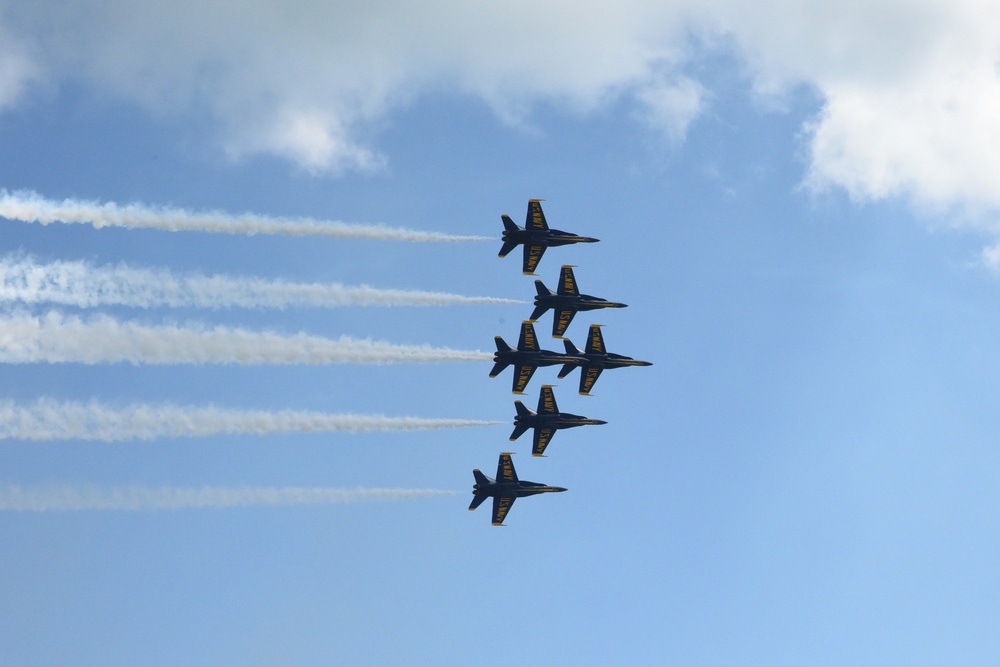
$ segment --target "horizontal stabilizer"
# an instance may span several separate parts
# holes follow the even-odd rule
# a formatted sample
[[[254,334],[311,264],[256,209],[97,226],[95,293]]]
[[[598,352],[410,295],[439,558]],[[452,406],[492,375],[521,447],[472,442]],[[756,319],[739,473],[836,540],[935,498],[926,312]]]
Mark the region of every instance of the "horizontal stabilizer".
[[[520,424],[515,427],[510,436],[509,441],[515,441],[528,430],[528,426]]]
[[[479,507],[489,496],[484,494],[476,494],[473,499],[468,509],[472,511]]]
[[[524,406],[522,402],[518,400],[514,402],[515,406],[518,416],[525,417],[534,414],[530,409]]]
[[[504,257],[517,247],[517,243],[509,241],[505,241],[497,257]]]
[[[520,229],[507,214],[502,214],[502,220],[503,224],[506,231],[515,232]]]
[[[511,352],[514,350],[499,336],[495,336],[495,342],[498,352]]]
[[[557,376],[560,379],[564,378],[576,368],[576,364],[565,364],[560,371]]]
[[[481,485],[486,485],[491,484],[493,480],[484,475],[479,469],[474,469],[473,472],[475,478],[476,484]]]
[[[549,308],[545,306],[536,306],[528,320],[537,321]]]
[[[506,362],[495,362],[494,366],[489,375],[490,378],[495,377],[498,375],[510,364]]]

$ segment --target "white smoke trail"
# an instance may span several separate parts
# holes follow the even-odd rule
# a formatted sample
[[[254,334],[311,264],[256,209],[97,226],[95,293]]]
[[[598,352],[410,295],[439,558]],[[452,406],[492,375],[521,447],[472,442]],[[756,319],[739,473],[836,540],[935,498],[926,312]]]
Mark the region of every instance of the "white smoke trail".
[[[0,401],[0,440],[13,439],[43,441],[78,439],[107,441],[146,440],[162,437],[200,437],[223,434],[241,434],[264,435],[282,433],[404,431],[431,430],[493,425],[501,422],[455,419],[432,419],[412,417],[394,417],[287,410],[275,411],[254,411],[192,406],[137,404],[115,409],[96,402],[64,402],[43,398],[31,404],[18,404],[11,401]]]
[[[65,317],[56,311],[40,316],[18,313],[0,317],[0,363],[61,362],[76,362],[88,364],[127,362],[135,364],[227,363],[240,364],[318,364],[351,363],[380,364],[491,360],[493,355],[482,351],[466,351],[426,346],[410,346],[349,338],[329,339],[300,333],[291,336],[224,327],[204,328],[197,326],[147,326],[131,322],[122,322],[104,315],[85,321],[77,317]]]
[[[103,490],[93,486],[77,487],[66,486],[30,489],[17,486],[0,488],[0,511],[59,511],[104,510],[129,511],[194,509],[220,509],[256,506],[295,506],[380,501],[410,500],[455,495],[462,492],[456,491],[426,489],[361,488],[349,489],[328,488],[264,487],[223,488],[219,487],[185,488],[170,487],[148,488],[134,486]]]
[[[216,308],[231,307],[254,308],[258,307],[281,308],[292,306],[334,307],[352,305],[401,306],[436,306],[464,304],[511,304],[525,302],[491,297],[471,297],[452,294],[406,290],[379,289],[367,286],[347,286],[336,284],[299,283],[219,275],[209,276],[178,276],[168,271],[133,268],[125,265],[97,267],[82,261],[59,261],[42,264],[33,258],[8,255],[0,259],[0,302],[18,302],[33,304],[48,302],[84,308],[113,305],[147,308],[155,306]]]
[[[46,225],[54,222],[91,224],[98,229],[108,226],[153,229],[168,231],[194,231],[235,234],[273,234],[293,236],[324,236],[338,238],[357,238],[422,242],[450,242],[494,240],[490,237],[452,235],[434,232],[424,232],[380,225],[358,224],[324,220],[275,218],[250,214],[234,215],[221,212],[196,213],[181,209],[153,208],[137,204],[119,206],[113,202],[104,203],[79,201],[68,199],[59,202],[47,200],[32,191],[0,191],[0,216],[12,220]]]

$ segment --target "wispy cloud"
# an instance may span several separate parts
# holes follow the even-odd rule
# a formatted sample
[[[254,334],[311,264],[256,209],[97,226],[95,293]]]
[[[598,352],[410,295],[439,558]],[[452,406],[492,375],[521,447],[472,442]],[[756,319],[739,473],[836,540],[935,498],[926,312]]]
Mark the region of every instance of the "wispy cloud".
[[[156,306],[215,308],[283,308],[291,306],[335,307],[352,305],[375,306],[437,306],[471,304],[508,304],[525,302],[501,298],[465,296],[445,293],[317,283],[303,283],[221,275],[179,275],[166,270],[137,268],[122,264],[114,266],[97,266],[81,261],[61,261],[42,263],[31,257],[9,255],[0,259],[0,302],[17,302],[26,304],[53,303],[84,308],[113,305],[147,308]]]
[[[12,220],[46,225],[54,223],[90,224],[99,229],[107,226],[134,229],[153,229],[172,232],[189,231],[248,235],[261,234],[297,236],[323,236],[335,238],[354,238],[419,242],[452,242],[494,240],[490,237],[453,235],[366,224],[359,224],[325,220],[276,218],[250,214],[234,215],[222,212],[192,212],[181,209],[147,207],[141,204],[129,204],[121,206],[113,202],[103,203],[67,199],[60,202],[45,199],[36,193],[28,191],[9,192],[4,190],[0,192],[0,216]]]
[[[697,72],[713,72],[721,52],[762,97],[779,103],[789,90],[813,90],[822,109],[801,135],[807,145],[809,185],[842,188],[859,200],[901,196],[924,208],[985,211],[991,223],[1000,204],[993,177],[1000,169],[1000,71],[1000,3],[977,0],[888,0],[873,2],[699,0],[596,2],[413,3],[391,0],[375,3],[300,2],[294,10],[277,0],[260,0],[251,5],[220,2],[192,13],[186,5],[108,0],[77,13],[56,2],[9,2],[4,10],[5,39],[0,40],[0,104],[31,98],[26,89],[65,81],[99,95],[136,104],[160,116],[181,117],[199,132],[208,126],[230,155],[268,153],[284,157],[313,172],[376,168],[382,160],[368,144],[386,116],[424,95],[444,92],[486,102],[503,120],[524,120],[535,106],[551,104],[583,112],[619,104],[679,141],[691,121],[711,106],[713,74],[696,80]],[[505,35],[505,48],[496,48],[497,34]]]
[[[224,434],[241,434],[264,435],[282,433],[405,431],[446,429],[492,425],[500,422],[458,419],[437,419],[348,414],[293,410],[270,411],[226,409],[213,406],[200,407],[165,404],[135,404],[116,408],[96,402],[64,402],[42,397],[33,403],[21,404],[10,401],[0,401],[0,440],[13,439],[37,441],[68,440],[95,440],[104,441],[147,440],[163,437],[200,437]]]
[[[106,489],[90,486],[78,487],[62,486],[42,488],[26,488],[19,486],[0,487],[0,511],[29,511],[33,512],[97,510],[132,511],[196,509],[223,509],[239,507],[293,506],[352,503],[361,502],[410,500],[455,495],[460,491],[426,489],[364,488],[345,489],[331,488],[213,487],[191,488],[169,487],[149,488],[134,486]]]
[[[346,336],[330,339],[300,333],[292,336],[227,327],[204,328],[199,326],[148,326],[100,315],[87,320],[51,312],[41,316],[17,313],[0,317],[0,363],[73,362],[89,364],[128,362],[135,364],[323,364],[346,363],[379,364],[491,360],[492,353],[426,346],[398,345],[384,342],[354,339]]]

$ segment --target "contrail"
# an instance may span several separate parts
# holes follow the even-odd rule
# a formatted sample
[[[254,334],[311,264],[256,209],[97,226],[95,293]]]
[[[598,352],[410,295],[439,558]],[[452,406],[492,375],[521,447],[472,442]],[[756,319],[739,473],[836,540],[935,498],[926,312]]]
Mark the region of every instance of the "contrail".
[[[0,317],[0,363],[75,362],[89,364],[124,362],[136,364],[322,364],[345,363],[381,364],[456,361],[480,361],[492,359],[492,354],[481,351],[467,351],[427,346],[410,346],[346,337],[331,339],[299,333],[291,336],[226,327],[205,328],[198,326],[147,326],[100,315],[86,321],[76,317],[65,317],[56,311],[40,316],[18,313]]]
[[[112,202],[105,203],[80,201],[69,199],[59,202],[45,199],[33,191],[0,191],[0,216],[12,220],[46,225],[54,222],[92,224],[97,229],[109,226],[136,229],[140,228],[167,231],[194,231],[235,234],[275,234],[293,236],[318,236],[423,242],[453,242],[494,240],[490,237],[452,235],[434,232],[424,232],[380,225],[361,224],[303,218],[278,218],[249,214],[233,215],[218,211],[197,213],[181,209],[153,208],[138,204],[118,205]]]
[[[185,488],[171,487],[149,488],[133,486],[111,489],[101,489],[92,486],[76,487],[64,486],[34,489],[17,486],[0,487],[0,511],[30,511],[34,512],[55,511],[103,510],[128,511],[198,509],[220,509],[256,506],[295,506],[380,501],[410,500],[455,495],[462,492],[457,491],[425,489],[364,488],[344,489],[333,488],[259,487],[226,488],[219,487]]]
[[[53,303],[83,308],[113,305],[146,308],[159,306],[213,308],[237,307],[244,308],[284,308],[290,306],[336,307],[349,305],[378,306],[436,306],[470,304],[515,304],[523,301],[491,297],[473,297],[442,293],[314,283],[301,283],[245,277],[177,275],[169,271],[135,268],[122,264],[115,266],[97,266],[81,261],[60,261],[41,263],[32,258],[8,255],[0,259],[0,302]]]
[[[105,441],[146,440],[162,437],[200,437],[224,434],[243,434],[262,435],[285,433],[403,431],[431,430],[493,425],[501,422],[457,419],[434,419],[411,417],[394,417],[287,410],[275,411],[259,411],[171,405],[133,404],[118,409],[95,402],[62,402],[45,397],[29,404],[18,404],[11,401],[0,401],[0,440],[13,439],[37,441],[68,440],[72,439]]]

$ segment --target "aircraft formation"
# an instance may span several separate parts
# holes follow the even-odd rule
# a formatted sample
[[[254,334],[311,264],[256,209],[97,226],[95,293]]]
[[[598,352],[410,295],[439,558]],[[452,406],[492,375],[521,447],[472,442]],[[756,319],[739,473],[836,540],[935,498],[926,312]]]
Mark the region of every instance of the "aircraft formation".
[[[513,366],[512,392],[521,395],[538,367],[561,365],[558,378],[566,378],[575,368],[580,368],[579,394],[588,396],[603,370],[628,366],[650,366],[650,362],[607,352],[599,324],[590,325],[585,350],[578,349],[564,334],[577,313],[606,308],[625,308],[626,304],[580,293],[572,265],[562,265],[556,292],[551,292],[540,279],[535,281],[536,295],[531,318],[522,322],[517,347],[513,348],[500,336],[495,337],[496,351],[490,377],[496,377],[509,366]],[[504,229],[499,257],[503,258],[519,245],[523,245],[523,274],[532,275],[547,247],[600,241],[595,238],[549,228],[539,199],[530,199],[524,228],[517,226],[507,214],[501,215]],[[550,492],[563,492],[566,488],[519,480],[509,451],[499,454],[496,478],[489,478],[478,469],[474,470],[473,500],[468,509],[473,511],[489,497],[493,498],[492,525],[501,526],[516,498]],[[532,456],[542,456],[557,430],[586,425],[602,425],[608,422],[558,411],[552,385],[542,385],[536,410],[532,410],[519,401],[515,401],[516,415],[510,441],[515,441],[529,429],[533,430]],[[541,349],[533,324],[549,310],[553,311],[552,337],[563,339],[564,352]]]

